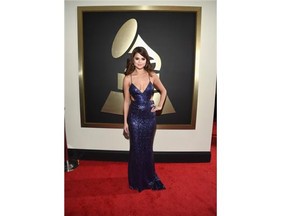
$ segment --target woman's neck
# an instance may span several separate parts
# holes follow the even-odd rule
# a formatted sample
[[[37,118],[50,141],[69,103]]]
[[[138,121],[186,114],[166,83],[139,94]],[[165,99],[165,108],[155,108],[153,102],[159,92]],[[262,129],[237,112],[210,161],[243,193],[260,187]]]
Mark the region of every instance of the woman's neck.
[[[136,68],[134,72],[136,74],[141,75],[145,73],[147,72],[143,69],[145,68],[139,69]]]

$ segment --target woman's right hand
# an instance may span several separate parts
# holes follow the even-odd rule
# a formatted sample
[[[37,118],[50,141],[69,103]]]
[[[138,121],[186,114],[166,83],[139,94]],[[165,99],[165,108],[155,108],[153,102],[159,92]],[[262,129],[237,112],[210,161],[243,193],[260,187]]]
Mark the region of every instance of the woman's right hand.
[[[123,130],[125,138],[129,139],[129,128],[127,123],[124,123],[124,127]]]

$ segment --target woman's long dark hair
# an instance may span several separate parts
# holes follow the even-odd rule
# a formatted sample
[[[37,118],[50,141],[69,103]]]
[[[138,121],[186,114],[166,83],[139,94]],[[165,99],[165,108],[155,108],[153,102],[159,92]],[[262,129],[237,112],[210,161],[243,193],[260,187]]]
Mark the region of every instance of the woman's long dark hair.
[[[131,74],[135,69],[135,66],[133,60],[135,55],[138,53],[143,56],[146,60],[146,66],[145,64],[144,68],[149,74],[151,77],[151,72],[153,72],[153,68],[151,63],[150,62],[150,58],[147,51],[144,47],[136,47],[132,52],[132,53],[129,59],[127,59],[126,70],[124,74],[127,75]]]

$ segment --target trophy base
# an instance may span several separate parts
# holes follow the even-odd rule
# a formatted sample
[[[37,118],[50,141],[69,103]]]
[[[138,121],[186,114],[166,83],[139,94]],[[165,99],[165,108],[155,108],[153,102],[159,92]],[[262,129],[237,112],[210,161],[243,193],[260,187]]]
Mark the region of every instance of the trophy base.
[[[119,92],[111,91],[106,101],[101,110],[101,112],[115,114],[119,115],[123,115],[123,104],[124,102],[123,93]],[[176,112],[168,96],[167,97],[162,110],[161,115],[167,114],[176,113]],[[156,92],[153,97],[155,104],[158,104],[160,100],[160,93]]]

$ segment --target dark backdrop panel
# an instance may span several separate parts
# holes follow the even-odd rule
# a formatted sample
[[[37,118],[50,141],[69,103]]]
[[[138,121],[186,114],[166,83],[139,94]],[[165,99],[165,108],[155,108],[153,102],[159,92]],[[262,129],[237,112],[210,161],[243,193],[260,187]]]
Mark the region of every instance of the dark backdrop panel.
[[[159,71],[161,80],[167,89],[169,97],[176,113],[157,116],[157,124],[191,124],[191,118],[194,83],[195,67],[196,33],[196,12],[146,12],[83,12],[83,50],[84,55],[83,72],[85,99],[85,115],[87,123],[123,123],[123,115],[110,114],[101,112],[102,107],[111,91],[117,91],[117,73],[123,73],[127,59],[129,54],[127,53],[115,60],[111,54],[111,49],[114,38],[120,27],[128,20],[132,18],[136,19],[138,23],[138,27],[137,32],[148,45],[160,56],[162,63],[161,71]]]

